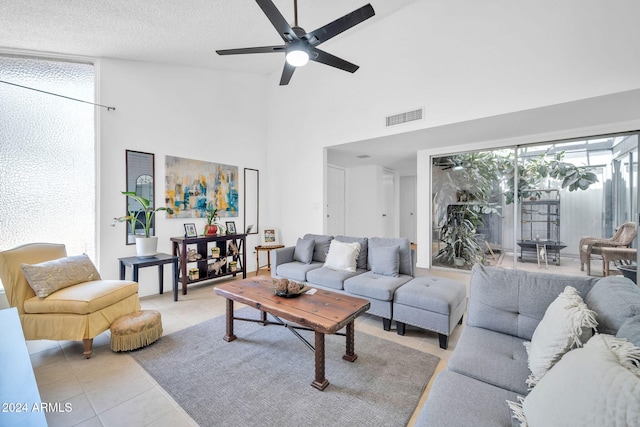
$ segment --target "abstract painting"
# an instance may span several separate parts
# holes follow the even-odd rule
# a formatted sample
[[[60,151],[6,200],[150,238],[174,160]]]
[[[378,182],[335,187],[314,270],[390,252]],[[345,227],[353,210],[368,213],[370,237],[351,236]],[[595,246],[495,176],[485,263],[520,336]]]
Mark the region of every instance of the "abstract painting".
[[[206,218],[208,208],[218,209],[217,215],[221,217],[238,217],[238,167],[234,166],[170,156],[166,156],[165,203],[174,210],[174,214],[167,216],[171,218],[190,218],[199,217]]]

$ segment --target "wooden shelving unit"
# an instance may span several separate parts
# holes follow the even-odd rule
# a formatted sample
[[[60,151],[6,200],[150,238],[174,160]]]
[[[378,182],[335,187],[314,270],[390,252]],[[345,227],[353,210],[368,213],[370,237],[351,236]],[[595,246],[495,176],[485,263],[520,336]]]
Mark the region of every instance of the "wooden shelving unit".
[[[233,235],[222,235],[190,237],[172,237],[173,254],[179,258],[179,280],[182,284],[182,294],[186,296],[188,284],[229,276],[235,276],[240,274],[246,279],[246,234],[237,234]],[[188,260],[188,249],[195,249],[200,258],[196,260]],[[213,257],[211,251],[215,246],[219,249],[219,255]],[[188,273],[193,269],[197,269],[197,279]],[[231,269],[232,263],[236,263],[236,270]]]

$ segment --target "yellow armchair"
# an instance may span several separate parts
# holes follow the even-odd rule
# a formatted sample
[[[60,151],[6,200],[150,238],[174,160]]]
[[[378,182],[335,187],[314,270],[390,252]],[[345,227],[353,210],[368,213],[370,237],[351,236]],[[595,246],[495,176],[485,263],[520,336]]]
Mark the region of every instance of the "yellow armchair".
[[[35,243],[0,252],[0,276],[10,307],[17,307],[26,341],[39,339],[84,341],[84,357],[89,358],[92,352],[93,338],[108,329],[113,321],[119,317],[140,310],[137,282],[122,280],[93,280],[75,284],[58,290],[43,298],[38,296],[29,284],[20,265],[25,264],[32,265],[67,257],[65,245],[46,243]]]

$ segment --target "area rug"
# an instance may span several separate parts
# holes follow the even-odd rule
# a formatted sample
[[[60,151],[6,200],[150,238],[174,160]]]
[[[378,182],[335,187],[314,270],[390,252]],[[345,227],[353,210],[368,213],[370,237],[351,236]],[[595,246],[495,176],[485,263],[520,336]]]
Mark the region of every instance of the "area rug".
[[[355,349],[358,359],[352,363],[343,360],[345,337],[333,335],[325,336],[326,377],[331,384],[322,392],[310,386],[314,376],[314,354],[285,327],[237,321],[234,325],[235,341],[227,342],[222,339],[225,333],[225,315],[163,337],[151,346],[129,353],[174,399],[200,426],[406,426],[439,361],[438,357],[361,332],[355,332]],[[258,318],[258,310],[244,308],[236,312],[236,316]],[[313,343],[313,331],[299,331],[308,340]]]

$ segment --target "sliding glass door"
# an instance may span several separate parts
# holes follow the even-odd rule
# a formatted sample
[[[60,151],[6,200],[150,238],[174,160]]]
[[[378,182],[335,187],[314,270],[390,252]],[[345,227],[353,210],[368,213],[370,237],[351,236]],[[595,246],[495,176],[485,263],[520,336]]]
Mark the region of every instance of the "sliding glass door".
[[[611,238],[622,224],[638,220],[638,133],[616,135],[525,145],[507,149],[488,150],[432,157],[432,266],[468,270],[476,262],[508,268],[536,270],[540,269],[569,274],[581,274],[580,243],[583,237]],[[593,256],[591,275],[603,275],[601,257]]]

